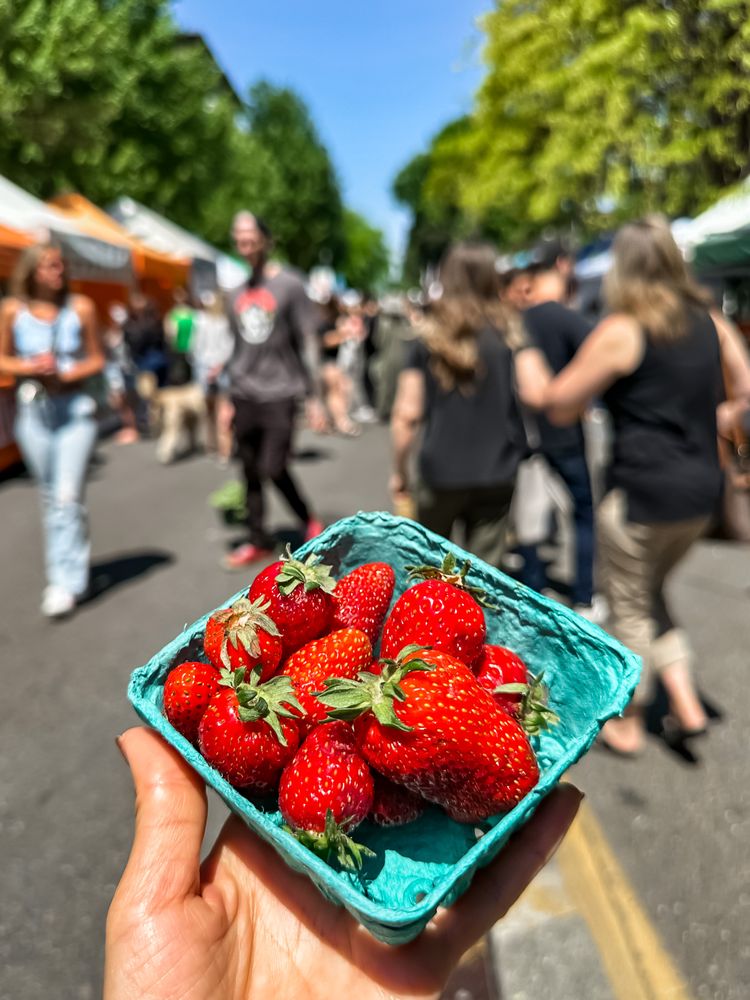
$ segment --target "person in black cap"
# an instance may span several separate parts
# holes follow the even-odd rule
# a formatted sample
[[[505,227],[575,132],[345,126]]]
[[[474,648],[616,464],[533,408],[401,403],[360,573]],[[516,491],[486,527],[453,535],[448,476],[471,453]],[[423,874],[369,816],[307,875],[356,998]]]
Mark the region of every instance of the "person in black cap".
[[[592,328],[580,315],[566,305],[573,271],[573,257],[565,243],[557,237],[541,240],[534,250],[529,267],[531,278],[530,305],[523,313],[524,323],[531,339],[542,351],[553,373],[557,374],[569,363]],[[571,597],[575,610],[597,622],[603,613],[593,597],[594,523],[593,502],[589,472],[586,460],[583,430],[580,421],[569,427],[554,427],[542,414],[537,419],[541,451],[549,465],[563,480],[571,496],[574,507],[575,549],[575,567]],[[541,590],[547,586],[546,568],[534,546],[523,546],[519,549],[524,560],[522,581],[534,589]]]

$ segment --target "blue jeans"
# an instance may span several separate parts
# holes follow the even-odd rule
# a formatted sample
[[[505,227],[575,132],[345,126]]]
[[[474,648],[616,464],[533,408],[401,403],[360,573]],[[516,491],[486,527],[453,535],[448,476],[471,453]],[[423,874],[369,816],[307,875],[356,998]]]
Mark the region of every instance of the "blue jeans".
[[[87,469],[97,438],[96,405],[93,399],[83,392],[49,397],[42,393],[29,402],[18,401],[15,435],[26,465],[39,483],[42,498],[47,582],[62,588],[75,596],[81,596],[88,588],[90,551],[87,514],[83,502]]]
[[[573,514],[575,538],[575,576],[572,582],[571,598],[574,605],[591,605],[593,591],[594,533],[593,502],[588,468],[584,452],[550,452],[543,453],[551,468],[559,474],[571,495],[574,508]],[[546,566],[539,556],[535,546],[523,546],[518,549],[524,560],[524,567],[521,573],[521,581],[533,589],[540,591],[547,586]]]

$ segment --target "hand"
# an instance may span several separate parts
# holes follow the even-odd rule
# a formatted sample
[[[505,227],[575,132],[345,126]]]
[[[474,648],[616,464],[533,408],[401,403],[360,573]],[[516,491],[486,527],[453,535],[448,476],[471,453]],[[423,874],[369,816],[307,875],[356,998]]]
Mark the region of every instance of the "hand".
[[[42,377],[50,377],[57,374],[57,363],[55,355],[51,352],[44,352],[29,359],[28,363],[30,375]]]
[[[717,429],[720,436],[730,439],[741,427],[742,418],[748,409],[748,404],[746,400],[738,398],[739,399],[726,400],[719,404],[716,411],[717,421]]]
[[[498,860],[477,874],[472,886],[452,908],[440,912],[418,939],[397,949],[375,941],[344,909],[329,904],[307,878],[290,870],[277,854],[236,817],[229,818],[203,867],[198,861],[207,815],[205,789],[198,775],[153,731],[138,727],[125,733],[118,742],[133,774],[136,794],[135,836],[130,858],[113,900],[107,920],[104,1000],[236,1000],[272,996],[279,1000],[328,1000],[332,995],[355,996],[359,1000],[382,1000],[386,997],[437,998],[461,955],[508,910],[554,851],[574,818],[582,795],[572,785],[561,786],[544,801],[526,827],[509,841]]]
[[[328,427],[328,422],[325,410],[321,402],[315,398],[311,398],[306,401],[305,411],[306,421],[310,429],[316,433],[324,433]]]

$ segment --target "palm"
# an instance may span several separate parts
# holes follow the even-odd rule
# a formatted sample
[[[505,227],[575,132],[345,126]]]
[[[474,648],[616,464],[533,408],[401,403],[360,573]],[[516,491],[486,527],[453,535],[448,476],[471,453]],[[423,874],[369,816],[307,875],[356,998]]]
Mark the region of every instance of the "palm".
[[[575,814],[580,796],[573,789],[553,795],[538,811],[523,840],[512,841],[498,861],[479,876],[467,894],[449,910],[442,912],[416,941],[396,949],[375,941],[347,912],[326,902],[310,881],[289,869],[276,853],[233,816],[227,821],[207,861],[199,868],[198,856],[206,819],[205,791],[199,777],[152,732],[140,729],[125,734],[121,745],[133,772],[136,786],[136,834],[131,856],[108,915],[104,1000],[246,1000],[251,997],[328,999],[335,993],[370,1000],[401,996],[413,998],[437,996],[458,959],[514,901],[556,845]]]

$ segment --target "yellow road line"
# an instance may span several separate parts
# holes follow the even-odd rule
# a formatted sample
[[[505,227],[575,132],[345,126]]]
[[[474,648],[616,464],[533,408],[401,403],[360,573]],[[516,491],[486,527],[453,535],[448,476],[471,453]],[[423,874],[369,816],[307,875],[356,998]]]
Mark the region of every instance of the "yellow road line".
[[[637,899],[634,889],[614,855],[603,832],[588,805],[584,803],[573,826],[563,842],[557,856],[566,891],[585,920],[596,943],[605,970],[617,1000],[691,1000],[687,985],[664,948],[657,932]]]

